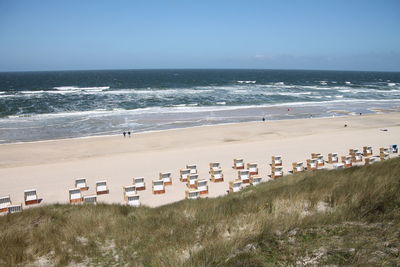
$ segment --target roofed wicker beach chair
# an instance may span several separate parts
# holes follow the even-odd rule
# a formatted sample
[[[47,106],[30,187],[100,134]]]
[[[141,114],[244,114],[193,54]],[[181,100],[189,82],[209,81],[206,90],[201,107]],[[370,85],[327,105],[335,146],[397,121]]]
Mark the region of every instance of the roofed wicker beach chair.
[[[133,178],[133,184],[135,187],[136,191],[142,191],[146,189],[145,180],[145,178],[143,177],[135,177],[137,178]]]
[[[262,181],[262,177],[260,176],[251,176],[250,179],[250,183],[255,186],[256,185],[260,184]]]
[[[250,174],[249,170],[239,170],[238,173],[238,179],[242,181],[243,184],[249,184],[250,182]]]
[[[135,185],[130,185],[126,186],[123,186],[123,190],[124,200],[126,201],[129,196],[135,195],[137,194],[136,187]]]
[[[159,179],[164,181],[164,185],[166,186],[168,185],[172,185],[172,174],[170,172],[167,172],[163,173],[159,173]]]
[[[257,175],[258,173],[258,164],[256,163],[247,163],[247,169],[249,170],[249,174],[252,175]]]
[[[188,176],[190,175],[191,171],[190,169],[181,169],[180,172],[180,181],[183,182],[187,182]]]
[[[245,166],[244,161],[242,158],[235,158],[233,161],[233,168],[236,169],[244,169]]]
[[[213,163],[209,163],[210,171],[211,174],[214,170],[215,171],[221,170],[221,167],[219,162],[211,162]]]
[[[37,190],[35,189],[31,189],[27,190],[24,190],[24,197],[25,205],[38,204],[39,202],[39,200],[37,194]]]
[[[272,167],[277,166],[282,166],[282,157],[280,156],[272,156],[272,163],[271,165]]]
[[[292,169],[293,173],[303,172],[305,169],[304,170],[304,166],[303,162],[295,162],[293,163],[292,164]]]
[[[198,174],[193,174],[189,175],[187,182],[187,187],[190,188],[196,188],[196,181],[198,180],[199,176]]]
[[[371,146],[364,146],[363,149],[363,156],[366,157],[371,156],[373,155],[373,151]]]
[[[211,172],[211,181],[214,182],[223,182],[224,180],[224,176],[222,172],[222,170],[215,170]]]
[[[8,213],[9,214],[20,212],[22,212],[23,211],[22,204],[18,204],[16,205],[10,205],[7,207]]]
[[[271,171],[271,178],[275,179],[278,178],[279,178],[283,176],[283,167],[281,166],[272,166]]]
[[[398,148],[397,144],[393,144],[391,145],[390,146],[390,152],[393,153],[398,153]]]
[[[381,161],[383,161],[389,159],[389,157],[390,149],[388,148],[382,148],[384,147],[380,148],[380,154],[379,154]]]
[[[79,188],[75,188],[73,189],[69,189],[69,200],[70,204],[81,203],[83,200],[81,190]]]
[[[189,165],[186,165],[186,169],[189,169],[191,174],[197,174],[197,165],[193,164]]]
[[[107,184],[107,181],[106,180],[102,180],[100,181],[96,181],[96,194],[99,195],[104,194],[108,194],[109,192]]]
[[[229,184],[229,192],[233,193],[234,192],[239,192],[242,188],[242,181],[240,180],[236,180],[234,181],[230,181]]]
[[[346,168],[352,167],[353,163],[352,162],[352,156],[348,155],[347,156],[343,156],[341,157],[341,161],[344,165],[345,169]]]
[[[127,205],[135,207],[139,207],[141,203],[140,202],[140,196],[136,194],[137,195],[132,195],[127,197],[126,201]]]
[[[185,198],[188,199],[196,199],[200,198],[200,191],[196,189],[189,189],[185,191]]]
[[[86,204],[97,204],[97,195],[87,195],[89,196],[84,196],[83,198],[83,202]]]
[[[349,153],[352,157],[352,161],[355,162],[362,162],[363,158],[361,151],[360,151],[357,149],[349,149]]]
[[[375,163],[380,161],[380,157],[376,156],[373,156],[369,157],[365,157],[365,165],[367,165]]]
[[[7,196],[0,197],[0,214],[6,213],[8,212],[8,208],[6,208],[12,204],[10,196],[9,195]]]
[[[153,194],[164,194],[165,192],[165,188],[164,181],[162,180],[153,180],[152,183],[152,190]]]
[[[318,167],[324,167],[325,165],[325,161],[323,155],[322,155],[319,153],[312,153],[311,155],[311,159],[316,159],[317,161]]]
[[[307,159],[307,170],[310,171],[317,170],[318,168],[318,163],[316,159]]]
[[[204,195],[208,194],[208,181],[204,179],[198,179],[194,182],[196,183],[196,188],[199,190],[200,194],[200,195]]]
[[[332,164],[337,163],[339,162],[339,158],[338,153],[334,152],[333,153],[329,153],[328,156],[328,163]]]
[[[86,191],[90,188],[87,186],[86,179],[84,178],[79,178],[75,180],[75,188],[79,188],[82,191]]]

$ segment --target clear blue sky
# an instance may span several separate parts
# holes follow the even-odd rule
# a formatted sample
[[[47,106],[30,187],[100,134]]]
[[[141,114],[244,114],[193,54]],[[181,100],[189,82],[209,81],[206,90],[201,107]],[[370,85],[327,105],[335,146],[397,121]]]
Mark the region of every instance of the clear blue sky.
[[[0,71],[102,69],[169,68],[236,68],[303,69],[366,70],[400,71],[400,0],[310,0],[240,1],[228,0],[179,1],[159,0],[130,1],[72,0],[64,1],[0,0]]]

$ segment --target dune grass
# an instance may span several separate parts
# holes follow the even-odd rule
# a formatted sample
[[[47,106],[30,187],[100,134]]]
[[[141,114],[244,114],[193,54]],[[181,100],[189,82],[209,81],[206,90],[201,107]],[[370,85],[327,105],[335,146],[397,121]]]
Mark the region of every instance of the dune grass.
[[[8,266],[23,265],[45,265],[72,266],[80,265],[111,266],[216,266],[327,265],[331,264],[362,266],[385,265],[392,266],[400,264],[400,158],[367,166],[333,171],[318,171],[288,176],[226,196],[213,199],[187,200],[157,208],[136,208],[118,205],[52,205],[26,210],[22,213],[0,217],[0,265]]]

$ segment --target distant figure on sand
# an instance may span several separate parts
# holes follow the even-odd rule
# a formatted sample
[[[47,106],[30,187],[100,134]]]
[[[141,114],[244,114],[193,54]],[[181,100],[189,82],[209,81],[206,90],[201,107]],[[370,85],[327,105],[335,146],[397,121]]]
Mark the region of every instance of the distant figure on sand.
[[[347,127],[347,124],[344,124],[344,127]]]
[[[265,122],[265,117],[264,118],[263,116],[262,121]]]
[[[131,132],[129,130],[128,133],[129,139],[131,136]]]
[[[123,135],[125,139],[126,136],[126,132],[124,130]]]

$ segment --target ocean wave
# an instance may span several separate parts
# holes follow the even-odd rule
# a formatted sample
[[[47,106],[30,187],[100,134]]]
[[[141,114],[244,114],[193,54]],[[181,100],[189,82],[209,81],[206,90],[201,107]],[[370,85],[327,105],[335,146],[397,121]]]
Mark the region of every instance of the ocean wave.
[[[100,91],[110,89],[110,87],[109,86],[93,87],[87,87],[69,86],[57,86],[59,87],[54,87],[52,88],[56,90],[67,91],[77,91],[82,90],[89,91],[93,90],[94,91]]]

